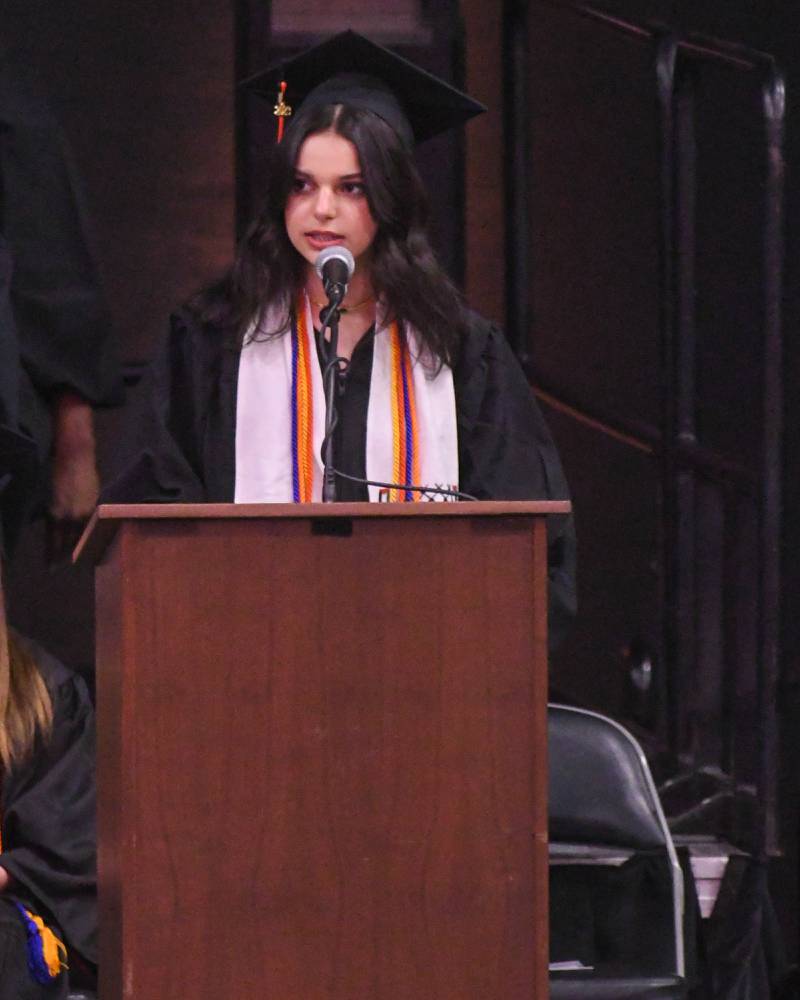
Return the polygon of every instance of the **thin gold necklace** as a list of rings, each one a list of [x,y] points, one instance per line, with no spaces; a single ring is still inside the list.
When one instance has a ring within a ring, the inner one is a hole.
[[[370,297],[352,306],[340,306],[338,311],[342,314],[356,312],[374,301],[374,297]],[[328,306],[328,302],[321,302],[311,299],[312,303],[319,308],[323,308]]]

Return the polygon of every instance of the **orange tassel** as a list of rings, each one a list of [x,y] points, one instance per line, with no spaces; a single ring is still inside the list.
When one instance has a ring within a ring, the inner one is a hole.
[[[274,114],[278,119],[277,138],[277,142],[280,143],[283,137],[285,118],[292,114],[292,108],[285,101],[285,94],[287,87],[286,81],[281,81],[277,97],[277,102],[274,108]]]

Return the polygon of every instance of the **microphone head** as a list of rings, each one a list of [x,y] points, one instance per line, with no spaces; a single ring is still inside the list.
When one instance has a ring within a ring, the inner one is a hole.
[[[332,260],[340,260],[346,269],[347,275],[346,281],[349,281],[355,269],[355,261],[353,255],[345,246],[339,245],[324,248],[317,256],[314,264],[315,270],[320,279],[324,281],[323,270],[326,264]]]

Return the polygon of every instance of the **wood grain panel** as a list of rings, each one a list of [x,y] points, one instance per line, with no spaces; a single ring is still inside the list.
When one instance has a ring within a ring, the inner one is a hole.
[[[121,728],[122,706],[122,670],[121,655],[126,646],[122,631],[122,590],[118,554],[115,558],[96,570],[96,613],[103,626],[97,635],[97,657],[104,669],[98,674],[96,692],[98,717],[104,721],[97,729],[98,839],[98,883],[102,888],[102,918],[99,925],[99,936],[101,989],[107,983],[120,983],[122,979],[122,887],[121,883],[122,833],[122,735]]]
[[[544,614],[531,599],[535,587],[530,518],[421,518],[354,520],[352,537],[313,536],[309,522],[297,519],[138,522],[125,526],[110,563],[132,551],[121,576],[129,647],[125,655],[124,711],[136,734],[126,745],[123,797],[133,804],[122,837],[122,903],[129,988],[138,999],[274,997],[290,1000],[528,999],[534,993],[536,912],[547,886],[534,884],[534,842],[546,843],[546,822],[532,800],[543,747],[536,745],[536,670],[544,671]]]

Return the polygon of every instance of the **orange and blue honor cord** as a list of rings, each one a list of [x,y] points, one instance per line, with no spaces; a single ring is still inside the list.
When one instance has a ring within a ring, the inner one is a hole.
[[[44,923],[40,917],[30,912],[22,904],[15,900],[14,902],[23,920],[27,935],[27,963],[30,974],[37,983],[44,985],[52,983],[67,966],[64,960],[66,956],[66,947],[53,932]]]
[[[27,965],[32,978],[41,985],[49,985],[68,967],[65,961],[67,950],[65,946],[52,930],[46,926],[40,917],[30,912],[17,899],[13,901],[25,925],[27,940]],[[2,815],[0,815],[0,855],[3,851],[2,826]]]
[[[391,343],[392,421],[393,451],[394,455],[393,474],[394,483],[419,484],[419,451],[418,430],[411,365],[411,358],[407,340],[401,332],[395,321],[389,329]],[[418,491],[392,489],[389,496],[390,501],[401,501],[412,502],[422,497]]]
[[[311,502],[313,493],[313,394],[311,376],[311,362],[305,297],[301,294],[297,301],[293,317],[291,336],[291,409],[292,493],[294,502]],[[391,347],[391,399],[393,458],[393,481],[402,484],[414,484],[419,482],[419,441],[410,352],[406,338],[402,334],[398,325],[395,321],[388,329]],[[389,496],[389,500],[413,502],[421,499],[418,491],[392,489]]]
[[[313,399],[307,316],[305,297],[301,294],[297,301],[292,323],[291,342],[292,370],[291,374],[292,460],[292,486],[294,502],[308,502],[312,501],[313,479]]]

